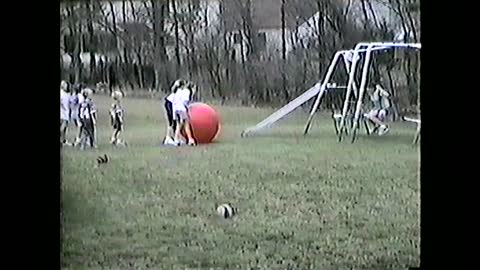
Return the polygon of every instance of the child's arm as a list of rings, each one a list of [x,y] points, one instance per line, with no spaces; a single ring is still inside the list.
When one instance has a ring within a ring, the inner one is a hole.
[[[199,88],[195,85],[192,85],[192,87],[190,97],[190,102],[193,102],[191,101],[195,100],[198,89]]]
[[[96,108],[94,104],[92,102],[91,105],[91,116],[93,124],[96,125]]]
[[[112,104],[112,105],[109,111],[111,123],[111,125],[113,125],[115,120],[115,104]]]
[[[124,111],[122,107],[118,112],[118,117],[121,124],[123,125],[124,121]]]
[[[178,88],[180,87],[181,83],[181,81],[180,80],[176,80],[172,86],[171,89],[171,93],[175,93]]]
[[[188,111],[188,106],[189,106],[192,100],[192,93],[190,90],[187,96],[186,94],[186,97],[184,99],[184,105],[187,109]]]

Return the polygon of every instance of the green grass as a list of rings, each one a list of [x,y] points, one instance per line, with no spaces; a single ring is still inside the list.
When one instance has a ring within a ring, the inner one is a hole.
[[[394,125],[390,133],[383,137],[367,137],[363,134],[354,145],[347,142],[338,143],[330,119],[319,114],[316,118],[309,137],[300,136],[306,118],[303,113],[297,112],[263,135],[240,139],[239,132],[267,116],[272,110],[232,107],[217,107],[223,119],[222,135],[217,143],[195,147],[167,148],[158,146],[164,134],[163,110],[160,100],[125,99],[127,113],[125,137],[129,144],[128,148],[113,148],[108,143],[110,132],[108,116],[109,100],[104,97],[95,97],[100,112],[99,149],[83,151],[66,147],[63,151],[63,172],[64,240],[62,244],[62,269],[405,269],[419,264],[419,210],[418,149],[411,145],[415,127],[399,123]],[[216,216],[215,207],[222,202],[229,202],[238,209],[238,215],[228,221]],[[111,157],[110,163],[94,169],[95,158],[104,153]]]

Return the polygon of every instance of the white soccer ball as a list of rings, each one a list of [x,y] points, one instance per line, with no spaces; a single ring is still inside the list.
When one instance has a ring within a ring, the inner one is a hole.
[[[235,213],[235,209],[228,204],[221,204],[221,205],[217,207],[217,211],[218,215],[224,218],[228,218],[232,217]]]

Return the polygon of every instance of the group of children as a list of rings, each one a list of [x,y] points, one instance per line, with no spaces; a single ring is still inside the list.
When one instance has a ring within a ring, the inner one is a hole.
[[[70,86],[66,81],[62,81],[60,87],[60,141],[61,145],[78,146],[82,149],[88,147],[93,148],[97,148],[96,139],[97,110],[92,98],[93,90],[81,84]],[[124,93],[115,90],[112,94],[113,102],[110,112],[112,123],[113,131],[111,143],[115,145],[126,145],[120,138],[120,135],[123,129],[123,119],[124,111],[120,101]],[[77,128],[77,133],[74,142],[70,143],[67,139],[67,133],[68,127],[72,122]]]
[[[194,96],[197,91],[197,87],[193,83],[182,80],[176,80],[172,86],[171,93],[165,98],[164,109],[165,107],[167,125],[166,134],[164,142],[165,145],[169,145],[178,146],[186,143],[191,146],[197,145],[193,137],[188,114],[188,107]],[[187,137],[187,142],[183,141],[182,130],[184,131]]]
[[[92,99],[93,90],[81,84],[71,87],[66,81],[62,81],[60,87],[60,133],[61,145],[68,145],[79,146],[83,149],[86,147],[97,148],[96,141],[96,131],[97,113],[96,108]],[[170,94],[165,97],[164,104],[165,114],[167,126],[166,130],[166,134],[163,144],[176,146],[187,144],[192,146],[197,145],[193,137],[188,114],[188,107],[197,91],[197,87],[191,82],[179,79],[172,86]],[[389,93],[377,84],[374,91],[369,95],[374,106],[365,116],[379,127],[378,134],[383,135],[388,132],[389,128],[385,123],[387,112],[390,107]],[[112,93],[113,104],[110,110],[111,123],[113,131],[110,143],[114,145],[127,145],[124,141],[119,138],[124,128],[124,110],[121,101],[124,94],[117,90]],[[67,139],[67,130],[70,123],[73,123],[77,128],[77,135],[73,144],[69,143]],[[187,137],[185,142],[182,132]]]
[[[82,84],[71,86],[65,81],[62,81],[60,87],[60,145],[78,146],[82,149],[88,147],[97,149],[96,136],[97,110],[92,98],[93,90],[87,87]],[[164,144],[177,146],[187,144],[192,146],[196,144],[191,131],[190,126],[188,112],[188,107],[194,96],[197,91],[197,87],[191,82],[183,80],[176,80],[173,85],[170,93],[165,99],[164,105],[167,128]],[[113,131],[110,143],[113,145],[119,145],[126,146],[126,142],[119,138],[124,128],[124,117],[125,111],[122,105],[121,101],[124,94],[119,90],[112,92],[113,103],[110,110],[110,114],[111,124]],[[67,141],[67,136],[68,126],[72,123],[77,127],[77,133],[73,144]],[[186,134],[187,141],[184,141],[182,131]]]

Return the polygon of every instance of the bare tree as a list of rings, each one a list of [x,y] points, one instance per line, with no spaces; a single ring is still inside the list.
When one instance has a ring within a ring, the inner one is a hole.
[[[178,69],[179,69],[181,65],[180,49],[181,43],[180,45],[179,27],[180,21],[179,23],[178,16],[177,5],[177,1],[173,0],[172,2],[171,0],[172,5],[173,19],[174,23],[175,43],[175,47],[176,67],[176,72],[175,77],[179,77],[179,73]]]
[[[97,48],[96,47],[96,43],[93,24],[93,8],[92,1],[90,0],[89,1],[85,1],[85,6],[87,14],[87,29],[89,36],[88,41],[90,57],[90,77],[95,77],[96,73],[96,63],[95,52]]]
[[[213,2],[194,0],[135,1],[129,0],[100,2],[89,0],[82,2],[61,4],[61,77],[71,76],[71,81],[94,83],[99,80],[106,81],[111,87],[128,85],[133,89],[153,88],[167,90],[174,78],[188,74],[189,79],[196,80],[206,89],[205,94],[220,100],[241,99],[244,104],[278,105],[301,93],[324,76],[332,54],[339,49],[350,48],[363,39],[391,40],[398,28],[403,29],[405,41],[416,41],[420,39],[418,0],[362,0],[358,1],[308,0],[280,0],[274,8],[278,8],[275,28],[272,32],[260,28],[262,12],[257,0],[224,0],[219,2],[219,10],[215,10]],[[419,82],[418,73],[420,62],[419,56],[408,53],[399,53],[397,59],[374,58],[372,79],[382,80],[392,88],[392,92],[402,106],[417,103]],[[263,47],[260,43],[259,32],[266,33],[267,43],[278,37],[278,48],[268,43]],[[90,56],[90,65],[83,68],[83,53]],[[63,65],[66,53],[71,59],[70,67]],[[219,22],[207,20],[213,15],[219,16]],[[335,75],[336,80],[346,80],[346,76]],[[167,53],[171,47],[173,53],[171,57]],[[362,23],[356,22],[358,17],[362,18]],[[384,14],[387,7],[391,14]]]
[[[152,14],[153,33],[154,39],[153,38],[154,48],[154,61],[155,83],[155,88],[158,92],[159,88],[168,89],[170,81],[167,70],[166,65],[168,58],[166,51],[166,42],[167,34],[165,28],[165,22],[168,12],[168,7],[169,1],[158,2],[154,0],[151,0]],[[165,78],[163,81],[161,77]]]
[[[282,38],[282,84],[283,92],[285,93],[285,97],[288,101],[290,98],[287,88],[286,66],[287,64],[287,53],[286,32],[286,10],[285,12],[286,4],[285,6],[286,1],[282,0],[281,6],[281,10]]]
[[[73,82],[76,83],[80,82],[82,74],[82,68],[83,64],[80,56],[82,49],[82,29],[81,24],[78,17],[77,11],[77,7],[72,3],[68,3],[66,6],[67,20],[68,24],[69,34],[67,39],[67,43],[69,48],[67,51],[72,61],[71,62],[74,71],[74,75]]]

